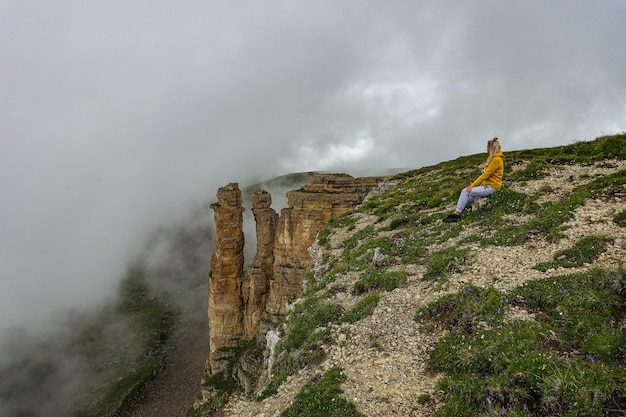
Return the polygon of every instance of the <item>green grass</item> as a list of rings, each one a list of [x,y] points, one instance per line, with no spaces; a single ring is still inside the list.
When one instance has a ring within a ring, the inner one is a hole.
[[[624,322],[626,302],[623,291],[618,295],[608,283],[617,279],[623,284],[626,279],[624,272],[594,270],[589,273],[532,281],[508,293],[502,293],[492,288],[469,287],[458,293],[445,296],[418,311],[415,318],[425,329],[434,328],[446,331],[431,353],[428,366],[434,371],[445,373],[438,385],[446,404],[434,414],[444,416],[498,414],[536,416],[591,416],[622,415],[626,409],[626,337],[620,327]],[[513,308],[525,309],[539,319],[521,321],[512,315]]]
[[[117,309],[122,316],[130,318],[134,333],[140,337],[142,346],[140,355],[135,360],[134,366],[130,367],[119,373],[113,382],[103,386],[102,397],[98,402],[87,410],[83,410],[73,414],[77,417],[90,416],[106,416],[117,408],[123,407],[125,403],[138,395],[145,384],[156,376],[164,366],[164,358],[162,348],[171,334],[174,317],[174,313],[163,301],[153,297],[145,280],[143,269],[133,269],[121,283],[120,288],[121,301]]]
[[[328,244],[328,238],[333,229],[338,228],[347,228],[347,230],[353,230],[358,220],[358,218],[354,216],[350,216],[348,213],[336,219],[332,220],[321,229],[318,233],[318,243],[320,246],[324,246]]]
[[[520,214],[531,213],[535,214],[531,219],[521,224],[514,224],[504,225],[491,236],[483,240],[483,245],[508,246],[519,245],[531,238],[544,238],[550,241],[557,241],[564,236],[565,225],[574,215],[576,209],[585,204],[586,200],[601,198],[621,187],[626,181],[626,171],[619,171],[615,173],[600,177],[586,184],[574,188],[570,194],[559,202],[550,201],[538,206],[531,206],[530,212],[524,211]]]
[[[592,262],[601,254],[606,251],[610,239],[600,236],[591,235],[583,238],[576,243],[572,248],[561,250],[554,254],[553,261],[540,263],[533,268],[544,272],[545,271],[559,267],[570,268],[582,266],[583,264]]]
[[[539,207],[535,202],[534,196],[525,194],[508,188],[503,188],[495,193],[486,200],[485,208],[484,211],[492,217],[499,217],[510,214],[514,214],[518,216],[538,213]]]
[[[342,319],[344,322],[351,323],[355,323],[372,314],[377,305],[380,300],[380,297],[378,293],[374,292],[366,295],[351,309],[345,313]]]
[[[339,304],[329,303],[318,300],[311,300],[311,302],[306,302],[299,306],[294,312],[295,319],[290,322],[289,331],[283,341],[283,348],[290,350],[302,347],[305,342],[310,341],[315,334],[316,329],[337,321],[343,314],[343,309]]]
[[[548,175],[547,169],[549,168],[549,164],[544,161],[531,161],[525,168],[516,171],[507,178],[511,181],[523,182],[531,180],[536,180],[544,178]]]
[[[287,379],[289,375],[287,372],[283,371],[274,376],[257,397],[257,401],[261,401],[274,395],[278,392],[278,389],[283,382]]]
[[[353,293],[357,295],[372,291],[392,291],[405,283],[409,272],[403,271],[393,271],[391,272],[379,270],[375,270],[373,271],[369,271],[363,274],[359,280],[353,285]]]
[[[215,396],[208,401],[197,407],[192,407],[186,411],[185,417],[205,417],[214,415],[213,413],[217,411],[222,406],[227,402],[229,397],[227,393]]]
[[[626,227],[626,210],[624,210],[614,215],[613,219],[614,223],[621,227]]]
[[[341,369],[333,368],[322,375],[320,379],[306,386],[298,393],[293,402],[287,409],[280,414],[281,417],[299,417],[303,416],[312,417],[360,417],[364,415],[357,410],[355,405],[341,396],[342,392],[340,385],[347,379],[342,373]]]
[[[234,393],[244,391],[242,387],[241,380],[245,379],[250,386],[254,385],[258,379],[258,371],[263,367],[263,347],[258,343],[256,339],[251,339],[242,345],[237,347],[223,348],[221,351],[226,362],[225,371],[221,371],[214,374],[205,374],[203,377],[202,386],[210,389],[215,393],[217,397],[227,397]],[[238,366],[244,362],[245,366]]]
[[[55,407],[56,413],[76,417],[103,417],[111,415],[137,396],[145,384],[161,372],[164,367],[164,346],[170,337],[176,315],[167,302],[151,293],[142,268],[137,267],[130,270],[120,283],[119,298],[116,302],[88,312],[83,311],[80,316],[69,315],[65,318],[64,331],[46,337],[45,341],[25,340],[22,345],[29,347],[13,354],[14,363],[0,368],[0,402],[5,402],[12,410],[14,415],[39,415],[44,407]],[[56,399],[68,384],[68,375],[79,378],[80,388],[75,390],[73,382],[66,390],[73,396],[60,403]]]
[[[444,279],[451,274],[461,272],[464,266],[468,261],[469,248],[459,248],[454,246],[452,247],[446,248],[433,253],[427,261],[427,270],[423,277],[424,280],[440,280]]]
[[[484,201],[479,210],[465,213],[463,224],[449,225],[440,221],[454,206],[460,190],[480,171],[485,154],[472,155],[396,175],[397,186],[368,200],[355,213],[346,215],[326,225],[317,238],[326,246],[333,231],[341,229],[351,235],[336,248],[341,254],[326,259],[328,272],[307,278],[307,291],[296,297],[302,299],[279,326],[285,332],[276,350],[274,377],[263,390],[262,398],[273,395],[288,376],[308,365],[321,363],[325,357],[323,345],[335,343],[334,332],[338,326],[348,326],[372,314],[380,299],[380,294],[406,284],[407,272],[389,272],[390,265],[413,264],[426,266],[423,279],[433,282],[433,289],[441,288],[452,274],[462,273],[471,260],[469,242],[484,246],[519,245],[534,239],[555,242],[562,238],[568,222],[587,199],[611,199],[626,182],[626,172],[590,178],[559,201],[536,202],[538,198],[553,192],[548,174],[560,165],[612,165],[610,158],[626,158],[626,134],[553,148],[506,152],[505,187]],[[483,415],[506,410],[507,415],[596,415],[594,409],[624,408],[624,343],[622,330],[625,326],[623,299],[626,286],[622,273],[594,272],[588,274],[534,282],[506,293],[490,288],[468,286],[456,294],[448,294],[416,313],[422,331],[445,332],[432,353],[429,364],[430,370],[444,374],[440,384],[441,396],[422,398],[422,402],[446,403],[436,412],[438,416]],[[555,254],[554,262],[592,262],[606,247],[604,237],[585,238],[568,250]],[[335,393],[309,386],[301,394],[310,400],[299,398],[285,415],[315,415],[321,404],[332,405]],[[362,297],[346,312],[332,300],[335,294],[348,291]],[[546,181],[537,194],[518,191],[531,181]],[[356,231],[357,221],[362,215],[378,217],[378,222]],[[352,289],[339,281],[345,276],[357,274],[358,278]],[[615,214],[614,223],[624,222],[624,212]],[[520,320],[511,314],[524,311],[528,320]],[[469,225],[470,233],[458,239]],[[524,169],[512,169],[523,163]]]
[[[295,307],[293,312],[287,318],[286,322],[287,330],[284,336],[276,347],[277,355],[272,371],[277,374],[284,373],[290,375],[310,364],[319,364],[326,357],[321,345],[332,340],[331,325],[339,322],[345,312],[341,305],[324,301],[314,295],[310,295],[300,304]]]

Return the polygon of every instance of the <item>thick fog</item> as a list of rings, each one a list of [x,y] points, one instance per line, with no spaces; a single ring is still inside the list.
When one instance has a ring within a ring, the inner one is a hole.
[[[483,151],[486,140],[498,135],[504,151],[566,144],[626,130],[626,56],[624,52],[626,4],[623,0],[502,1],[206,1],[60,1],[6,0],[0,2],[0,243],[0,341],[12,326],[45,327],[50,317],[64,309],[95,305],[111,298],[129,262],[142,251],[148,234],[162,223],[186,214],[190,207],[214,201],[217,188],[231,182],[249,184],[288,173],[315,170],[350,172],[358,169],[413,168]]]

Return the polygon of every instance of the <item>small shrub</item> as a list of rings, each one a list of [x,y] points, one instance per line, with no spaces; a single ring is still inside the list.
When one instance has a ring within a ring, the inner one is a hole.
[[[343,321],[350,323],[355,323],[372,314],[374,310],[378,304],[380,297],[378,293],[372,293],[367,295],[356,304],[352,309],[345,313],[343,317]]]
[[[210,400],[197,407],[194,406],[187,410],[185,416],[188,417],[204,417],[209,416],[221,406],[225,404],[228,400],[228,395],[222,394],[210,399]]]
[[[622,227],[626,227],[626,210],[624,210],[614,215],[616,216],[613,217],[613,222],[619,226]]]
[[[333,368],[322,375],[319,380],[312,383],[302,388],[291,405],[286,410],[281,413],[280,417],[298,417],[302,416],[313,417],[326,417],[331,416],[354,417],[366,417],[356,409],[355,405],[341,396],[342,392],[340,385],[347,379],[338,368]]]
[[[471,285],[459,293],[446,295],[418,310],[414,320],[421,322],[435,321],[439,324],[448,328],[460,328],[470,333],[474,331],[477,325],[481,322],[488,322],[500,324],[508,307],[500,293],[492,287],[482,288]]]
[[[354,284],[353,293],[356,295],[362,294],[366,292],[378,290],[387,291],[391,291],[405,283],[408,272],[404,271],[397,271],[393,272],[379,271],[369,271],[363,274],[361,278]]]
[[[229,395],[234,392],[238,389],[237,383],[233,377],[229,375],[226,375],[224,371],[222,371],[206,377],[202,380],[202,385],[206,387],[212,387],[216,388],[219,392],[224,394]]]
[[[407,225],[411,223],[407,220],[407,217],[397,217],[399,218],[394,218],[390,223],[388,229],[391,230],[395,230]]]
[[[370,225],[357,232],[352,236],[343,242],[344,251],[351,251],[355,249],[361,242],[368,239],[372,237],[375,233],[374,227]]]
[[[312,303],[303,302],[304,308],[311,308],[307,311],[303,310],[295,312],[296,318],[291,324],[288,332],[285,337],[283,347],[289,351],[300,348],[306,342],[311,340],[311,338],[319,337],[314,331],[319,327],[338,321],[343,314],[343,308],[339,304],[313,301]]]
[[[542,271],[546,271],[553,268],[559,267],[570,268],[580,266],[586,263],[592,263],[602,253],[606,251],[609,239],[605,237],[592,235],[583,238],[576,243],[572,248],[562,250],[555,253],[553,262],[546,262],[538,264],[533,268]]]
[[[425,280],[435,280],[443,278],[450,274],[461,271],[462,266],[467,262],[467,255],[470,249],[466,248],[460,249],[456,247],[451,247],[439,251],[432,254],[427,263],[427,270],[422,278]]]
[[[326,246],[328,243],[328,238],[331,232],[331,228],[327,225],[328,226],[323,227],[318,233],[317,239],[320,246]]]
[[[432,396],[429,394],[420,394],[418,397],[417,402],[422,405],[425,404],[432,402],[433,400]]]
[[[493,214],[493,215],[500,216],[508,214],[515,214],[519,215],[535,213],[538,209],[538,205],[534,201],[534,197],[516,191],[506,187],[503,187],[502,189],[494,193],[487,201],[486,210]]]
[[[523,169],[518,170],[509,175],[509,180],[514,181],[523,182],[533,180],[538,180],[544,178],[548,175],[546,171],[548,166],[544,161],[532,161]]]
[[[289,373],[283,371],[275,375],[270,381],[260,394],[256,398],[257,401],[261,401],[274,395],[278,392],[278,389],[287,378],[289,375]]]

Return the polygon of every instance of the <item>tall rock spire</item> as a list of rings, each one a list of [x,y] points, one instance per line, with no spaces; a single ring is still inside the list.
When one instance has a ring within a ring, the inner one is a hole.
[[[237,347],[243,335],[243,310],[240,289],[243,276],[244,260],[243,250],[244,246],[242,195],[237,183],[231,183],[217,191],[218,202],[211,205],[215,213],[216,235],[215,252],[211,259],[211,272],[209,280],[209,294],[208,307],[210,342],[208,366],[212,374],[224,370],[226,357],[222,348]]]
[[[271,207],[272,200],[270,193],[264,190],[258,190],[253,193],[252,209],[256,224],[256,239],[257,243],[256,254],[252,263],[246,270],[242,288],[242,294],[245,313],[243,319],[245,338],[249,340],[256,336],[264,312],[269,289],[269,282],[273,273],[274,255],[274,243],[278,219],[278,214]]]

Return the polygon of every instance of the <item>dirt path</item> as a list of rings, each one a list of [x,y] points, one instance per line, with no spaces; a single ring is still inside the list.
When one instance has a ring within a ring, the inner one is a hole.
[[[156,378],[147,384],[137,398],[133,402],[116,413],[113,417],[184,417],[187,410],[191,407],[200,391],[200,386],[204,364],[208,354],[208,325],[205,310],[200,307],[193,315],[189,313],[180,315],[181,319],[176,324],[169,342],[166,348],[166,367]]]

